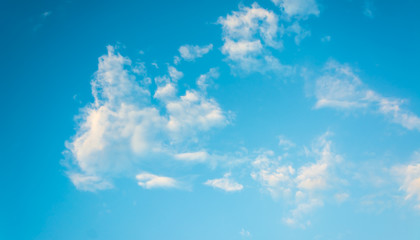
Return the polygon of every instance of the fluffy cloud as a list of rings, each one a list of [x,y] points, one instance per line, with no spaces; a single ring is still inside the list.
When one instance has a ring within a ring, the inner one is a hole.
[[[286,164],[282,163],[283,159],[278,157],[271,151],[267,151],[260,154],[253,163],[254,170],[251,174],[252,178],[257,181],[275,198],[282,197],[292,201],[294,206],[289,215],[284,220],[286,224],[304,227],[306,225],[301,223],[305,215],[309,213],[314,209],[324,204],[322,193],[335,187],[337,178],[334,170],[339,163],[342,162],[342,157],[334,153],[331,148],[332,143],[328,138],[331,133],[327,133],[317,139],[317,141],[313,144],[312,149],[307,151],[308,157],[316,159],[315,161],[295,168],[290,164]]]
[[[273,160],[274,152],[270,151],[267,151],[260,154],[252,163],[254,170],[251,174],[252,178],[257,181],[275,198],[279,197],[279,195],[283,195],[287,196],[291,194],[294,185],[293,180],[293,176],[296,172],[294,168],[290,165],[280,165],[280,161]]]
[[[169,177],[155,175],[153,174],[144,172],[137,175],[136,176],[137,182],[138,180],[138,185],[142,187],[147,189],[158,188],[174,188],[178,186],[178,182],[174,179]]]
[[[228,122],[226,115],[215,100],[207,97],[205,89],[196,90],[192,89],[187,91],[181,96],[177,96],[177,81],[184,75],[172,66],[168,67],[168,75],[155,78],[156,90],[153,95],[157,102],[151,102],[152,96],[150,89],[150,79],[142,74],[146,71],[136,71],[129,59],[115,52],[115,48],[108,46],[108,54],[99,58],[98,70],[91,83],[92,91],[95,101],[84,108],[80,115],[76,135],[66,143],[67,149],[66,153],[69,177],[78,189],[85,190],[104,189],[112,186],[111,181],[113,176],[119,173],[127,171],[136,163],[147,156],[159,154],[169,154],[171,158],[175,158],[178,151],[177,147],[188,141],[197,141],[198,134],[209,130],[215,127],[225,126]]]
[[[318,16],[320,12],[316,0],[272,0],[273,3],[281,8],[281,9],[287,16],[291,17],[306,18],[311,15],[313,15]]]
[[[258,4],[254,3],[251,7],[240,7],[240,10],[232,13],[224,18],[220,17],[218,21],[222,26],[223,32],[223,38],[224,44],[222,47],[222,53],[226,55],[229,63],[234,70],[248,73],[253,72],[274,72],[283,74],[291,72],[291,68],[280,63],[280,61],[271,54],[268,48],[276,49],[280,49],[284,46],[280,38],[284,31],[279,27],[278,20],[278,16],[273,12],[260,7]]]
[[[221,189],[225,191],[230,192],[239,191],[243,189],[243,185],[240,184],[236,182],[232,179],[230,179],[230,173],[228,173],[224,175],[223,178],[207,180],[204,184],[212,187]]]
[[[354,72],[352,68],[346,65],[340,64],[334,61],[330,61],[326,64],[322,76],[317,79],[315,83],[315,96],[317,100],[314,108],[333,108],[341,110],[363,108],[369,108],[385,116],[394,122],[410,130],[420,130],[420,118],[413,113],[403,108],[404,101],[406,100],[395,98],[384,97],[372,90],[368,88]]]
[[[187,61],[192,61],[205,55],[206,54],[211,50],[212,50],[213,46],[212,44],[208,44],[210,45],[202,46],[184,45],[179,48],[180,57]]]

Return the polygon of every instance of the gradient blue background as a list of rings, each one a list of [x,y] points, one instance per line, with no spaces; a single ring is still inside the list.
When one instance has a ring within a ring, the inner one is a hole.
[[[214,44],[215,48],[206,59],[193,65],[186,63],[179,70],[187,72],[186,81],[192,81],[209,67],[219,67],[222,76],[217,83],[221,86],[209,92],[223,107],[236,113],[235,124],[215,133],[215,141],[209,143],[211,147],[226,150],[238,143],[247,148],[276,148],[278,134],[284,134],[299,144],[305,144],[326,130],[334,131],[337,148],[355,163],[367,161],[396,162],[409,159],[411,153],[419,148],[419,133],[391,124],[380,116],[351,113],[350,116],[328,109],[313,111],[314,100],[305,96],[304,82],[263,79],[258,75],[239,77],[233,76],[218,49],[222,45],[220,25],[216,24],[218,18],[238,9],[238,4],[250,5],[253,1],[9,1],[1,0],[0,5],[1,55],[0,59],[1,149],[0,239],[241,239],[241,228],[249,230],[255,239],[420,239],[420,214],[405,206],[398,206],[379,211],[360,210],[356,202],[317,209],[312,217],[313,227],[303,230],[282,225],[281,216],[286,212],[281,202],[275,201],[255,188],[249,188],[238,194],[231,194],[196,185],[193,191],[163,190],[148,191],[140,188],[132,181],[119,180],[115,189],[94,193],[78,191],[64,174],[64,167],[60,165],[65,141],[76,132],[74,117],[84,105],[92,101],[90,81],[97,68],[97,58],[105,53],[107,44],[122,46],[120,51],[134,59],[163,64],[171,61],[182,44]],[[313,33],[298,46],[291,45],[275,55],[286,64],[299,64],[320,67],[330,58],[357,66],[365,83],[385,96],[394,96],[409,99],[409,109],[420,115],[420,2],[415,0],[393,1],[373,1],[376,16],[372,19],[363,15],[364,1],[320,0],[321,15],[304,23]],[[258,1],[261,6],[276,9],[270,1]],[[367,189],[360,188],[351,190],[356,195],[363,195]],[[331,35],[331,42],[325,43],[319,40],[326,35]],[[48,11],[52,13],[44,18],[42,14]],[[375,152],[374,158],[366,155],[370,152]],[[141,49],[145,55],[137,54]]]

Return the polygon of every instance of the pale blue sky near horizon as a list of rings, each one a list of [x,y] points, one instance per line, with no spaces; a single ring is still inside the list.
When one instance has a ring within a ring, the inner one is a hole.
[[[1,38],[2,53],[0,59],[2,117],[1,122],[1,158],[0,239],[316,239],[420,239],[420,28],[420,2],[415,0],[391,1],[368,0],[150,1],[14,1],[4,0],[0,2]]]

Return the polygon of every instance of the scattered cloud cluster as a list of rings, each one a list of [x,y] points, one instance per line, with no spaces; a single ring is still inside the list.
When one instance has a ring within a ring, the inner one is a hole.
[[[291,163],[287,161],[290,150],[300,148],[292,141],[284,136],[279,136],[278,145],[285,154],[277,155],[272,151],[259,151],[256,157],[243,156],[237,157],[237,153],[210,154],[199,142],[204,133],[216,128],[222,128],[230,123],[230,113],[222,109],[216,100],[208,96],[207,91],[220,76],[218,68],[212,68],[197,77],[194,87],[180,92],[179,83],[185,75],[174,66],[168,65],[166,74],[154,77],[148,76],[145,64],[133,64],[129,58],[121,55],[114,47],[108,46],[108,54],[100,57],[97,71],[91,83],[94,102],[86,106],[78,117],[76,133],[67,143],[65,152],[69,178],[79,190],[92,191],[112,188],[114,177],[129,172],[134,176],[139,186],[146,189],[161,188],[180,188],[180,182],[175,178],[145,172],[136,167],[142,160],[158,157],[186,163],[201,163],[220,160],[230,164],[251,167],[250,176],[266,192],[276,199],[283,198],[291,205],[289,215],[283,219],[286,224],[303,227],[311,223],[304,221],[306,215],[325,204],[328,193],[337,203],[342,203],[351,197],[349,193],[338,188],[341,182],[337,172],[343,161],[343,157],[333,151],[329,132],[318,138],[309,149],[305,148],[304,162],[295,161]],[[239,10],[218,19],[223,31],[221,51],[234,73],[271,73],[287,75],[294,71],[293,67],[282,64],[272,51],[283,49],[283,36],[293,34],[296,45],[312,33],[303,28],[300,22],[321,14],[316,0],[271,0],[282,11],[280,16],[254,3],[250,7],[240,6]],[[405,99],[385,97],[367,87],[351,67],[334,61],[329,61],[316,79],[313,91],[316,99],[314,109],[331,108],[342,110],[367,109],[380,114],[410,130],[420,130],[420,117],[404,108]],[[392,170],[399,179],[407,200],[414,199],[420,209],[420,163],[416,162],[411,164],[395,166]],[[174,58],[175,65],[183,61],[192,62],[213,50],[213,43],[204,46],[184,45],[179,48],[179,55]],[[206,180],[204,185],[228,192],[240,192],[245,186],[236,181],[229,172],[218,178]],[[240,235],[249,237],[250,233],[242,228]],[[329,42],[332,38],[326,35],[320,41]],[[366,16],[374,17],[369,11]]]
[[[261,153],[252,164],[255,170],[251,173],[252,178],[260,183],[264,189],[268,191],[273,198],[282,198],[291,200],[294,206],[289,216],[283,220],[289,225],[306,226],[302,222],[305,215],[309,213],[315,208],[324,205],[322,192],[334,188],[338,181],[335,173],[335,169],[343,160],[341,156],[332,151],[332,143],[328,138],[331,133],[327,132],[322,136],[313,144],[312,149],[307,151],[307,155],[315,161],[309,162],[297,168],[293,167],[292,164],[287,164],[283,163],[283,158],[275,156],[274,152],[268,151]]]
[[[385,116],[393,122],[401,125],[410,130],[420,130],[420,118],[415,114],[404,108],[404,104],[407,100],[396,98],[383,97],[378,93],[368,88],[350,66],[337,63],[336,61],[329,61],[325,67],[322,75],[315,81],[315,96],[317,100],[314,108],[333,108],[342,110],[359,109],[372,109],[376,112]]]

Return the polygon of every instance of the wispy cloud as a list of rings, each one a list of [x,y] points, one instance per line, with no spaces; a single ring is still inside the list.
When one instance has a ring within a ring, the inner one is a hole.
[[[227,192],[231,192],[240,191],[243,189],[243,185],[240,184],[230,178],[231,173],[228,173],[224,175],[223,178],[207,180],[204,184],[216,188],[221,189]]]
[[[365,1],[364,6],[363,13],[366,17],[373,18],[374,18],[374,13],[373,2],[371,1]]]
[[[272,0],[273,3],[281,8],[282,11],[289,17],[306,18],[311,15],[313,15],[318,16],[320,12],[318,5],[316,1],[317,0]]]
[[[46,11],[41,14],[35,19],[35,22],[37,22],[33,28],[32,30],[35,32],[37,31],[44,26],[46,20],[52,13],[52,11]]]
[[[290,140],[286,137],[282,135],[280,135],[279,138],[279,146],[283,148],[283,149],[287,151],[288,150],[291,148],[295,147],[296,145],[295,143]]]
[[[333,108],[341,110],[358,109],[366,108],[373,109],[373,111],[383,115],[393,122],[401,125],[410,130],[420,130],[420,119],[417,115],[406,109],[403,106],[406,100],[397,98],[384,97],[378,93],[368,88],[350,66],[337,63],[336,61],[329,61],[326,65],[322,74],[315,82],[315,96],[317,100],[315,107],[316,109],[325,108]]]
[[[420,153],[416,152],[414,155],[415,160],[411,163],[406,165],[401,164],[393,167],[392,171],[397,177],[401,185],[399,189],[405,192],[405,199],[406,201],[410,200],[414,200],[416,202],[415,207],[420,211]]]
[[[331,36],[327,35],[328,36],[325,36],[321,38],[321,42],[330,42],[331,40]]]
[[[251,233],[247,230],[243,228],[242,228],[240,232],[238,233],[243,237],[247,238],[251,237]]]

